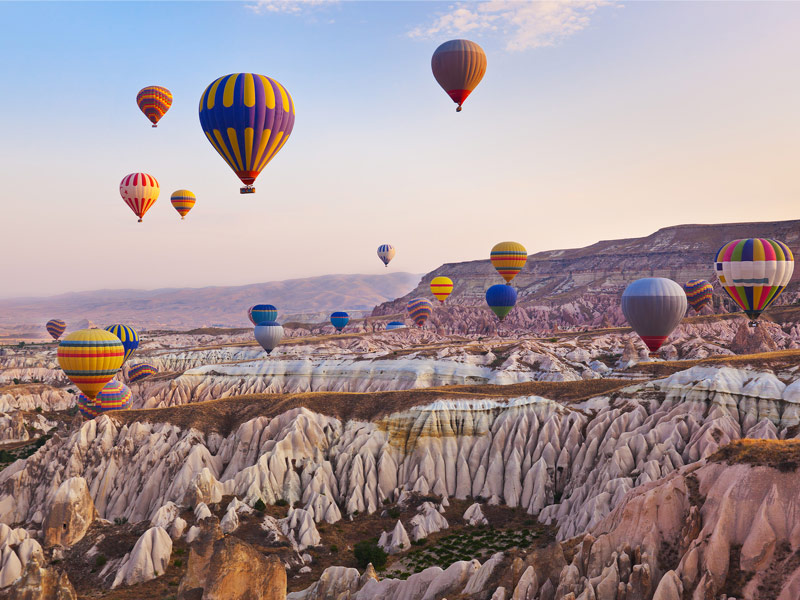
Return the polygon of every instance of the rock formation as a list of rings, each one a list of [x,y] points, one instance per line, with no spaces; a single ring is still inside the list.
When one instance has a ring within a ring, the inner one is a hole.
[[[65,480],[57,489],[42,527],[45,546],[59,545],[68,547],[81,540],[96,517],[97,513],[86,481],[83,477],[77,476]]]

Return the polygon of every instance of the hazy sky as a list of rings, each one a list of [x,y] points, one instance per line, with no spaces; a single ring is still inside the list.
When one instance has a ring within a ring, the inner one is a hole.
[[[507,239],[523,242],[529,252],[585,245],[603,239],[640,236],[673,224],[798,218],[800,191],[800,79],[800,3],[518,3],[494,0],[486,3],[334,2],[0,3],[0,76],[5,85],[0,98],[1,231],[0,296],[37,295],[98,288],[227,285],[336,273],[384,273],[375,251],[385,241],[398,250],[390,269],[422,273],[447,262],[487,257],[492,244]],[[276,78],[293,94],[297,116],[292,137],[259,177],[255,196],[239,195],[240,182],[204,138],[197,116],[198,97],[214,78],[243,70]],[[431,77],[430,55],[440,42],[465,36],[483,45],[488,57],[487,75],[460,112]],[[161,196],[141,224],[118,195],[119,180],[134,170],[152,173],[161,183]],[[175,104],[154,130],[135,104],[137,90],[154,83],[171,89]],[[195,191],[198,203],[183,223],[169,203],[169,193],[181,187]]]

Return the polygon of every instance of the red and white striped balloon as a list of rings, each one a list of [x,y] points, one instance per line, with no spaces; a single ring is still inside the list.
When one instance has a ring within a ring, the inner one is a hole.
[[[120,194],[125,202],[139,218],[139,222],[142,222],[142,218],[158,198],[160,191],[160,187],[158,181],[151,175],[144,173],[131,173],[123,178],[120,185]]]

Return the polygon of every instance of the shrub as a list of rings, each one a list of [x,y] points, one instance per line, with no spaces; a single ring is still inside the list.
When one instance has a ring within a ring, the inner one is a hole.
[[[37,406],[35,409],[35,412],[40,414],[44,411],[43,410],[41,406]]]
[[[388,505],[391,502],[389,498],[384,498],[384,500],[382,501],[384,505]]]
[[[180,556],[184,555],[185,551],[183,548],[179,548],[175,549],[175,554],[179,556]]]
[[[104,566],[107,562],[107,557],[103,554],[100,554],[96,556],[95,564],[97,568]]]
[[[18,378],[13,378],[13,382],[15,385],[19,385],[20,383],[20,379]]]
[[[183,563],[181,559],[176,559],[174,562],[174,566],[177,567],[181,567]]]
[[[397,508],[392,508],[388,510],[388,516],[393,519],[398,519],[400,515],[400,510]]]
[[[128,519],[125,517],[118,517],[114,519],[115,526],[116,525],[120,526],[128,523]]]
[[[260,512],[262,512],[266,509],[266,505],[263,500],[259,498],[254,505],[254,509]]]
[[[375,569],[382,569],[386,564],[388,555],[383,549],[378,546],[375,539],[358,542],[354,548],[354,554],[359,568],[364,569],[371,563]]]
[[[288,501],[282,498],[275,501],[275,506],[281,507],[285,507],[288,506]]]
[[[338,547],[337,545],[331,545],[330,548],[330,552],[334,554],[338,553],[339,548]]]

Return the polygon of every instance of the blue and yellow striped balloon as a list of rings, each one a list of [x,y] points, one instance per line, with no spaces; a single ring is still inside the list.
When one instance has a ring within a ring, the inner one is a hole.
[[[698,314],[704,306],[711,305],[713,294],[713,285],[704,279],[694,279],[688,281],[683,287],[690,305]]]
[[[338,311],[331,314],[330,319],[331,324],[334,326],[337,332],[341,332],[348,323],[349,321],[349,316],[347,312]]]
[[[407,310],[412,320],[420,327],[422,327],[432,312],[432,304],[427,299],[421,298],[417,298],[407,302]]]
[[[189,190],[181,189],[171,193],[171,203],[172,205],[180,215],[182,220],[183,220],[196,203],[196,197],[194,193]]]
[[[86,329],[73,332],[60,342],[57,351],[57,355],[59,364],[67,376],[89,399],[93,400],[123,364],[125,350],[121,341],[117,336],[107,331],[98,329]]]
[[[264,323],[277,321],[277,315],[278,317],[277,309],[274,305],[268,304],[259,304],[250,308],[248,312],[251,322],[256,326]]]
[[[119,338],[123,345],[125,352],[123,363],[128,359],[139,346],[139,337],[137,332],[132,328],[128,326],[120,324],[116,324],[105,328],[105,330],[115,335]]]
[[[94,418],[105,412],[125,409],[129,407],[132,399],[132,392],[127,386],[116,380],[112,380],[107,383],[94,400],[91,400],[83,394],[78,394],[77,404],[79,411],[88,419]]]
[[[66,324],[63,320],[57,319],[52,319],[46,323],[46,329],[51,336],[56,340],[63,334],[66,328]]]
[[[130,382],[137,382],[157,373],[158,369],[150,363],[140,363],[131,367],[128,372],[128,378]]]
[[[291,134],[295,119],[295,107],[291,96],[281,84],[269,77],[252,73],[234,73],[219,78],[210,84],[202,94],[199,106],[199,117],[202,128],[209,142],[247,187],[241,189],[242,193],[254,192],[252,185],[263,169],[281,149]]]

